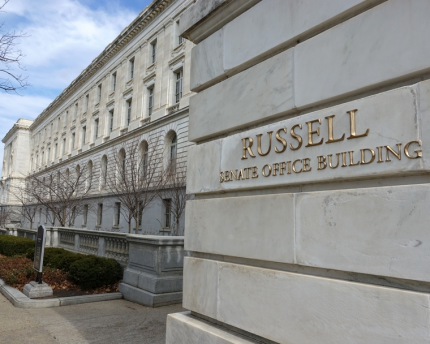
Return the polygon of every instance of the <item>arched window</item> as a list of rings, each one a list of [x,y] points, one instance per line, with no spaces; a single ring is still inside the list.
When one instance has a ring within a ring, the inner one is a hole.
[[[177,153],[177,137],[175,132],[171,140],[170,149],[170,160],[172,163],[175,159],[176,161]]]
[[[92,181],[92,178],[93,164],[91,160],[87,163],[86,179],[85,181],[86,189],[88,192],[91,187]]]
[[[124,179],[126,174],[126,153],[124,149],[121,149],[119,153],[119,165],[120,171],[119,179]]]
[[[148,145],[147,141],[142,141],[139,148],[140,156],[139,171],[140,176],[145,177],[146,177],[148,168]]]

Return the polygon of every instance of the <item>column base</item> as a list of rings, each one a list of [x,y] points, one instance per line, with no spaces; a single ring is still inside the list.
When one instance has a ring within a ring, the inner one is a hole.
[[[169,314],[167,317],[166,344],[200,344],[204,343],[217,344],[256,344],[257,342],[247,339],[225,329],[215,326],[191,316],[189,310],[188,312]]]
[[[143,305],[151,307],[158,307],[173,304],[177,304],[182,302],[182,292],[165,293],[161,294],[155,294],[150,292],[130,285],[125,283],[119,283],[119,290],[123,295],[126,300],[134,302]]]

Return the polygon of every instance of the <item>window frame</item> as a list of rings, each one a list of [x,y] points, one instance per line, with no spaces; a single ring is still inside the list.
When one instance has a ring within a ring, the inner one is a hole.
[[[182,98],[183,82],[183,69],[181,68],[174,72],[175,78],[175,104],[179,103],[181,98]]]

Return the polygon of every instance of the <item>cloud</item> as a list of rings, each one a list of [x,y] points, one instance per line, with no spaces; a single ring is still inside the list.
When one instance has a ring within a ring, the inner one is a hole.
[[[128,9],[115,0],[103,2],[103,6],[89,7],[87,3],[83,3],[73,0],[45,0],[41,1],[27,0],[11,0],[4,9],[5,13],[1,13],[1,21],[5,21],[7,30],[24,31],[28,36],[20,39],[18,47],[25,56],[22,61],[26,69],[24,74],[28,75],[28,81],[33,85],[29,88],[20,92],[23,96],[4,94],[0,94],[0,138],[3,138],[6,133],[19,118],[35,119],[45,107],[87,67],[120,32],[136,18],[138,11]],[[3,159],[3,145],[0,143],[0,163]]]

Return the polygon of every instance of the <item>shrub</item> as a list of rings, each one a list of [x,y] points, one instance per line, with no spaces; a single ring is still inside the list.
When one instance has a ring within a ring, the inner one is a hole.
[[[61,248],[53,248],[49,247],[45,248],[43,266],[55,269],[59,269],[67,273],[71,264],[80,259],[87,256],[81,254],[73,253]],[[27,258],[34,260],[34,248],[28,250],[26,254]]]
[[[72,282],[81,285],[82,289],[91,289],[113,284],[117,282],[119,278],[118,277],[120,273],[120,266],[116,260],[94,256],[85,256],[85,257],[75,261],[70,265],[69,272],[69,277]]]
[[[27,238],[18,237],[6,235],[0,235],[0,254],[7,256],[12,256],[25,255],[27,251],[32,247],[34,251],[35,241]]]

